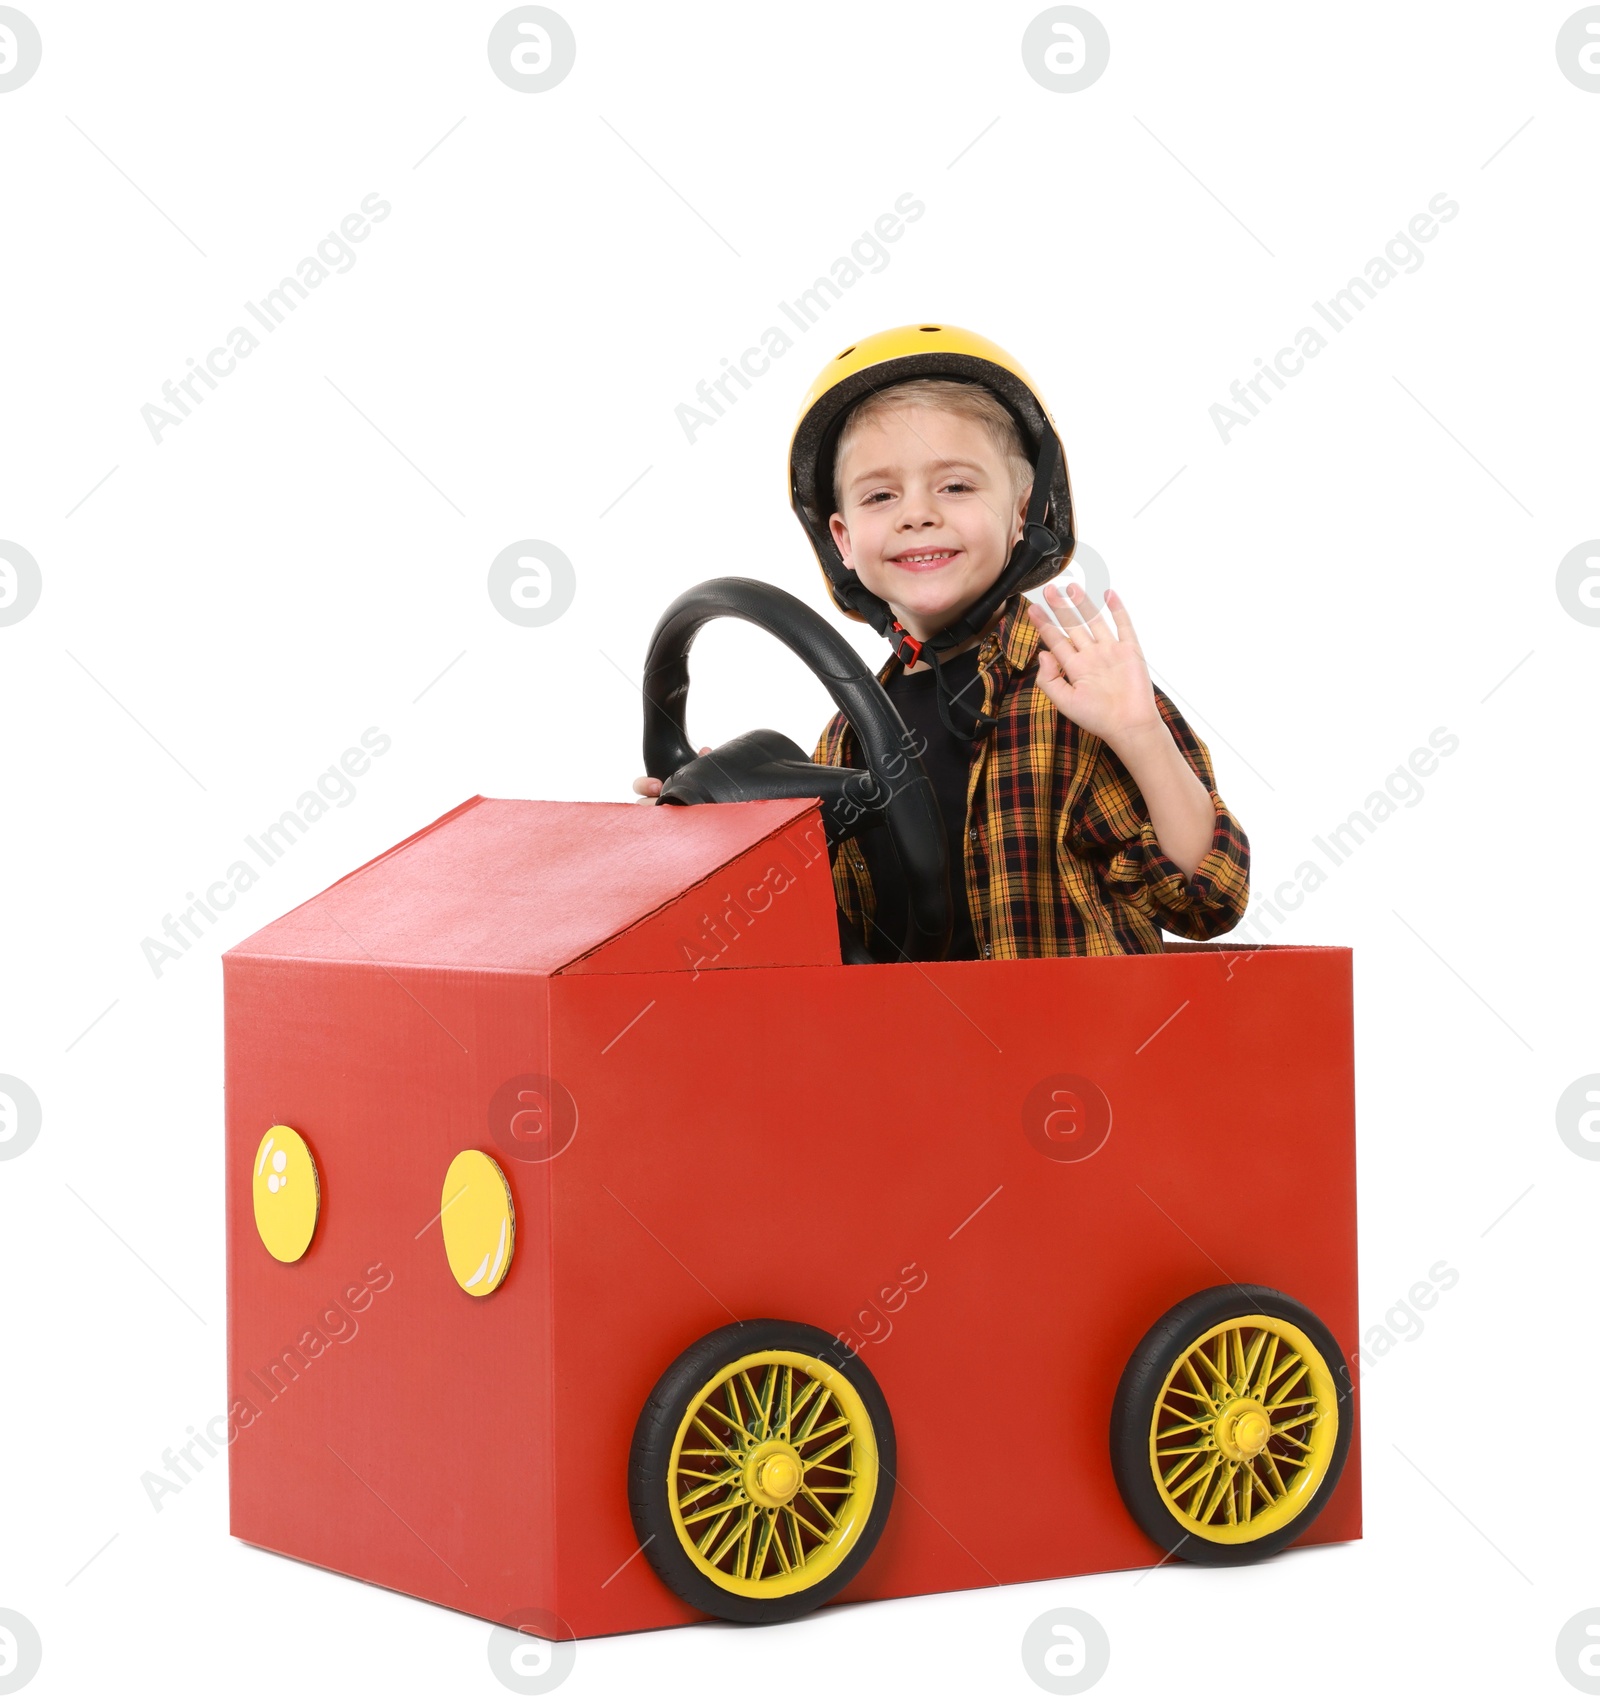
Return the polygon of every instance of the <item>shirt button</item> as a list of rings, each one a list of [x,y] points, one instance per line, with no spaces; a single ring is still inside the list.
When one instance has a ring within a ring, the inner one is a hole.
[[[972,843],[977,844],[979,839],[979,832],[976,826],[969,828],[969,838]]]
[[[991,947],[989,943],[985,943],[982,948],[982,956],[985,958],[991,958]]]

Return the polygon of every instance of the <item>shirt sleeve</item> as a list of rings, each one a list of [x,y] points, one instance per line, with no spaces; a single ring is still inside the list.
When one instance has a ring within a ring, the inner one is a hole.
[[[1245,914],[1249,895],[1249,841],[1217,790],[1209,752],[1164,692],[1155,687],[1157,706],[1181,753],[1209,793],[1215,814],[1211,842],[1192,876],[1187,876],[1161,849],[1140,792],[1120,758],[1103,742],[1088,785],[1070,809],[1066,837],[1071,847],[1099,866],[1106,891],[1168,931],[1193,940],[1208,940],[1235,927]]]
[[[856,838],[852,835],[842,837],[834,848],[831,869],[837,903],[854,930],[860,933],[863,945],[869,947],[870,918],[875,914],[875,899],[870,874]],[[849,726],[840,713],[826,725],[811,758],[818,764],[843,765],[843,742]]]

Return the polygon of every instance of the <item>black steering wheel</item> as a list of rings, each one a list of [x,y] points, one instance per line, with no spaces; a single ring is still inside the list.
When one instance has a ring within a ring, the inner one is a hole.
[[[819,796],[830,855],[841,838],[855,833],[883,871],[882,841],[885,836],[896,859],[907,903],[904,937],[897,952],[891,939],[881,956],[864,946],[840,911],[841,949],[845,962],[934,961],[946,956],[952,925],[947,842],[937,798],[903,721],[883,688],[852,647],[817,613],[781,588],[743,577],[724,577],[705,582],[682,593],[663,614],[651,638],[644,675],[644,759],[648,775],[662,781],[661,804],[712,803]],[[787,646],[819,678],[850,725],[869,766],[864,769],[815,764],[795,742],[771,729],[746,732],[700,757],[685,732],[689,649],[699,628],[718,617],[734,617],[757,625]]]

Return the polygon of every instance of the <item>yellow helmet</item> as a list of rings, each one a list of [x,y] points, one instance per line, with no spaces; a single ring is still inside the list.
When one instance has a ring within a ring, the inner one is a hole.
[[[996,394],[1018,422],[1026,452],[1036,466],[1025,531],[994,588],[965,619],[939,636],[940,643],[958,643],[979,629],[996,607],[1014,592],[1043,586],[1070,559],[1075,545],[1069,473],[1056,425],[1028,374],[1009,353],[982,336],[946,323],[900,326],[857,341],[832,358],[814,381],[800,408],[790,446],[790,501],[816,552],[831,599],[845,615],[871,624],[904,654],[914,656],[920,645],[905,651],[893,613],[844,565],[827,524],[835,506],[832,477],[835,447],[847,414],[866,395],[913,378],[944,378],[980,384]]]

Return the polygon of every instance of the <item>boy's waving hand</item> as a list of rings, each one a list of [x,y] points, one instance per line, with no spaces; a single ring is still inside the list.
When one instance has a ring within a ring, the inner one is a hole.
[[[1143,654],[1126,608],[1116,591],[1107,592],[1106,605],[1116,620],[1114,635],[1102,611],[1086,622],[1082,610],[1086,595],[1078,585],[1069,583],[1070,604],[1055,585],[1045,586],[1044,595],[1062,619],[1059,626],[1030,603],[1029,612],[1042,637],[1037,683],[1058,709],[1083,730],[1099,737],[1120,754],[1124,744],[1164,728]]]
[[[1058,709],[1086,733],[1099,737],[1125,766],[1143,798],[1160,849],[1188,876],[1192,876],[1212,843],[1217,819],[1211,795],[1177,746],[1157,706],[1148,669],[1125,605],[1115,591],[1107,591],[1106,603],[1117,623],[1115,635],[1102,612],[1085,622],[1079,610],[1086,594],[1072,583],[1066,597],[1052,584],[1043,593],[1052,608],[1065,609],[1073,618],[1058,626],[1030,602],[1029,613],[1041,635],[1036,684]]]

